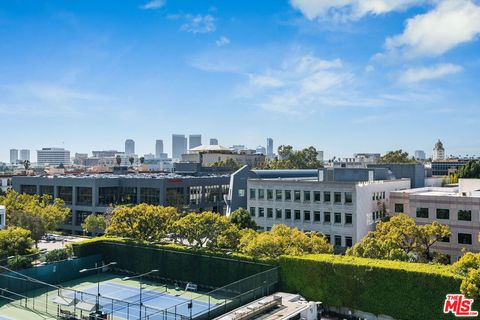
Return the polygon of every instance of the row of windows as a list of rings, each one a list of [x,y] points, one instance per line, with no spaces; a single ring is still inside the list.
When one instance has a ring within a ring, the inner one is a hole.
[[[287,220],[304,221],[311,221],[321,223],[325,223],[329,224],[332,223],[332,217],[333,219],[333,223],[338,224],[342,224],[351,225],[353,222],[353,218],[352,213],[344,213],[344,214],[336,212],[332,214],[331,212],[323,212],[323,220],[322,218],[322,214],[320,211],[316,211],[302,210],[296,210],[275,208],[262,208],[250,207],[250,213],[252,217],[261,218],[266,217],[266,218]],[[341,220],[343,215],[343,221]]]
[[[460,221],[472,221],[472,211],[470,210],[458,210],[457,213],[457,220]],[[449,209],[445,209],[437,208],[436,211],[436,219],[445,220],[449,220],[450,218],[450,211]],[[416,217],[419,218],[423,218],[428,219],[429,217],[429,208],[417,208],[416,211]]]
[[[353,201],[353,197],[352,192],[333,192],[333,198],[332,197],[332,192],[328,191],[321,192],[321,191],[294,190],[264,189],[259,189],[249,188],[249,198],[252,200],[256,199],[261,200],[290,201],[316,202],[320,202],[331,203],[332,199],[334,203],[340,203],[351,204]]]
[[[472,234],[466,233],[458,233],[457,238],[457,243],[459,244],[463,244],[472,245],[472,238],[473,240]],[[447,238],[442,239],[442,242],[446,242],[449,243],[450,241],[450,237],[445,237]]]
[[[329,234],[325,234],[327,241],[335,246],[339,246],[337,247],[343,246],[342,241],[342,236],[338,235],[334,235],[333,238],[333,243],[331,242],[332,240],[330,235]],[[344,246],[347,247],[352,247],[353,243],[352,237],[348,236],[346,236]]]

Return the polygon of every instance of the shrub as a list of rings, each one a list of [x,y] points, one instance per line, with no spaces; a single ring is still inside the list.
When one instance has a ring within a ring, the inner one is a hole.
[[[51,251],[50,251],[45,255],[45,259],[47,263],[50,263],[64,260],[68,259],[69,255],[67,249],[55,249]]]

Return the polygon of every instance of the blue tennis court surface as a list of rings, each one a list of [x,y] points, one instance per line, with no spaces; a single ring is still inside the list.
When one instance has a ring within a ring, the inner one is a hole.
[[[216,303],[210,303],[196,300],[192,300],[182,297],[170,295],[166,292],[161,292],[142,289],[142,301],[143,305],[141,311],[142,319],[149,319],[153,320],[166,319],[180,319],[193,315],[197,316],[206,312],[217,307]],[[117,317],[129,320],[139,319],[140,309],[140,289],[125,285],[120,284],[113,282],[102,282],[99,289],[100,295],[99,303],[102,311]],[[83,293],[77,292],[76,298],[95,306],[98,287],[94,286],[79,290]],[[73,299],[73,291],[66,294]]]

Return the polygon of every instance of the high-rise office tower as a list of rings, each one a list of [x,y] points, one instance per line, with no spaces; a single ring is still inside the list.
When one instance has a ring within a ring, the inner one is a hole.
[[[30,150],[26,149],[21,149],[20,152],[20,161],[30,161]]]
[[[421,150],[417,150],[414,152],[414,156],[416,160],[420,160],[422,161],[426,159],[426,155],[425,151]]]
[[[156,140],[155,151],[155,158],[158,159],[162,158],[163,151],[164,147],[163,144],[163,140],[158,139],[160,140]]]
[[[18,149],[10,149],[10,163],[12,164],[16,164],[18,161]]]
[[[125,154],[127,155],[131,155],[135,154],[135,144],[134,140],[131,139],[127,139],[125,142]]]
[[[189,136],[189,149],[192,149],[202,145],[202,139],[200,134],[192,134],[190,135]]]
[[[179,134],[173,134],[172,137],[172,158],[177,160],[181,158],[181,155],[186,153],[187,149],[187,139],[185,135]]]
[[[273,154],[273,139],[271,138],[267,138],[267,146],[266,148],[267,156],[273,156],[274,152]]]
[[[214,138],[211,138],[210,141],[210,145],[218,145],[218,139]]]
[[[42,148],[42,150],[37,150],[37,164],[41,165],[48,164],[54,166],[62,164],[66,165],[70,164],[70,151],[66,150],[63,148]]]

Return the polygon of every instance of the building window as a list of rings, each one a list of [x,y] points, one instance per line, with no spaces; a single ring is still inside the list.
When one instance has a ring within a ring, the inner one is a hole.
[[[429,209],[427,208],[417,208],[416,211],[416,217],[419,218],[427,218],[428,220],[429,216]]]
[[[264,189],[258,189],[258,199],[264,199]]]
[[[267,218],[273,218],[273,208],[267,208]]]
[[[330,203],[331,201],[331,193],[329,192],[324,192],[324,202],[326,202]]]
[[[245,189],[241,188],[242,189],[238,189],[238,196],[241,197],[245,197],[246,191]],[[211,188],[216,188],[216,186],[206,186],[206,188],[205,186],[206,190],[210,187]]]
[[[345,213],[345,224],[351,225],[353,221],[352,214],[350,213]]]
[[[20,188],[20,193],[29,194],[27,195],[32,195],[36,194],[37,190],[37,186],[35,185],[21,185]]]
[[[190,205],[199,205],[201,204],[202,196],[202,186],[194,186],[187,188],[189,190],[187,191],[189,195]],[[255,189],[250,189],[250,195],[252,194],[252,190],[255,195]]]
[[[255,199],[256,197],[256,190],[251,188],[250,191],[250,199]]]
[[[345,237],[345,243],[346,247],[352,247],[353,244],[352,237]]]
[[[54,197],[54,186],[41,185],[40,188],[40,194],[41,196],[46,195],[48,195],[52,197],[52,201]]]
[[[250,215],[253,217],[255,217],[256,212],[256,208],[254,207],[250,207]]]
[[[309,211],[304,211],[304,221],[310,221],[311,217],[311,212]]]
[[[273,190],[271,189],[267,189],[267,200],[273,200]]]
[[[291,218],[291,209],[285,209],[285,219],[287,220],[291,220],[292,216]]]
[[[320,222],[321,220],[321,215],[319,211],[314,211],[314,221],[316,222]]]
[[[463,221],[471,221],[471,210],[459,210],[458,213],[458,220]]]
[[[337,204],[342,202],[341,192],[334,192],[334,202],[337,203]]]
[[[140,188],[140,203],[155,204],[160,204],[160,189],[156,188]],[[170,197],[174,196],[171,193]]]
[[[310,202],[311,200],[311,192],[309,191],[304,191],[304,202]]]
[[[335,235],[334,238],[334,245],[337,246],[342,246],[342,237],[338,235]]]
[[[76,204],[79,205],[88,206],[92,206],[92,188],[86,187],[78,187],[77,190],[77,195]]]
[[[353,197],[352,192],[345,192],[345,203],[350,204],[353,202]]]
[[[458,233],[458,243],[460,244],[464,244],[471,245],[472,243],[472,235],[470,234],[462,233]]]
[[[120,196],[119,203],[124,204],[137,204],[137,188],[135,187],[123,187],[122,189],[121,187],[121,192]],[[201,187],[199,187],[200,189],[201,191]]]
[[[264,217],[264,208],[258,208],[258,216],[260,217]]]
[[[436,211],[436,215],[437,219],[449,219],[449,209],[438,209],[437,207]]]
[[[281,201],[282,199],[282,190],[276,190],[275,193],[275,198],[277,201]]]
[[[299,210],[294,210],[294,219],[296,220],[300,220],[301,218],[301,211]]]
[[[395,203],[394,207],[395,213],[404,213],[404,204],[400,203]]]
[[[282,219],[282,209],[277,208],[276,210],[275,208],[276,215],[276,219]]]
[[[331,213],[329,212],[324,212],[324,223],[331,223]]]
[[[291,190],[285,190],[285,201],[291,201],[292,197],[291,196]]]
[[[321,200],[321,195],[320,191],[314,191],[314,202],[320,202]]]
[[[60,186],[58,188],[58,198],[62,199],[65,203],[65,204],[70,205],[72,204],[72,199],[73,189],[72,187]]]
[[[331,244],[331,236],[328,234],[324,234],[324,236],[329,244],[330,242]]]
[[[295,190],[294,193],[294,201],[300,201],[301,199],[301,191],[297,190]]]
[[[334,212],[334,223],[340,224],[342,219],[341,218],[342,214],[341,216],[341,213],[336,212],[335,214]]]
[[[443,242],[448,243],[450,242],[450,237],[448,236],[444,237],[439,241]]]

